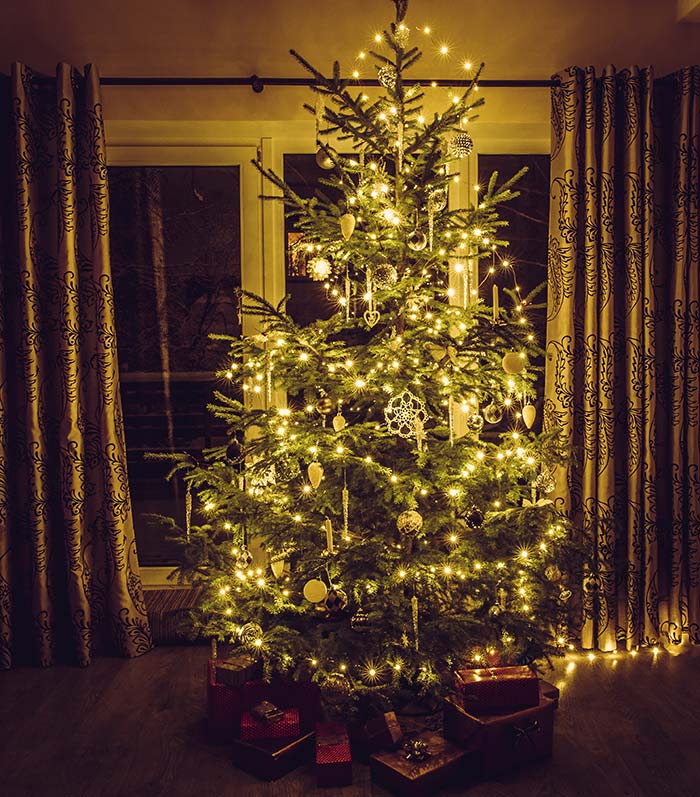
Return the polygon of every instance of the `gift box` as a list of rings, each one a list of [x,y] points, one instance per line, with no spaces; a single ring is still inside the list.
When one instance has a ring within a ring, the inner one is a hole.
[[[548,757],[552,752],[554,711],[554,702],[544,696],[536,706],[507,714],[485,715],[473,714],[462,707],[456,699],[446,698],[444,702],[444,735],[453,743],[479,755],[479,771],[482,776],[491,777],[533,761]]]
[[[539,681],[540,698],[545,697],[553,701],[555,710],[558,708],[560,691],[555,685],[543,680]]]
[[[216,659],[215,666],[216,682],[232,687],[241,687],[247,682],[262,678],[263,669],[262,662],[246,653],[239,653],[234,655]]]
[[[317,782],[319,787],[342,787],[352,783],[352,759],[349,738],[346,726],[340,723],[316,723],[316,762]]]
[[[240,769],[267,781],[277,780],[303,764],[312,760],[314,751],[314,741],[315,735],[313,731],[303,734],[295,739],[267,739],[251,741],[245,741],[241,739],[234,739],[232,753],[233,763]]]
[[[214,660],[208,660],[207,692],[207,735],[211,742],[229,742],[239,725],[242,708],[242,699],[241,690],[216,682],[215,665]]]
[[[418,741],[425,742],[430,755],[423,760],[407,759],[405,750],[385,751],[373,754],[370,758],[370,769],[372,780],[387,789],[405,797],[418,797],[437,794],[442,786],[456,777],[462,777],[469,758],[468,754],[437,734],[429,732],[416,737]]]
[[[321,703],[320,690],[317,684],[312,682],[297,682],[279,678],[274,678],[270,681],[256,681],[245,683],[241,695],[242,710],[250,712],[252,708],[264,701],[269,701],[281,709],[290,708],[297,708],[299,713],[300,732],[306,732],[313,731],[316,723],[321,717]]]
[[[394,712],[387,712],[370,720],[363,726],[361,734],[361,741],[366,750],[370,753],[376,752],[383,749],[387,750],[391,750],[397,747],[402,740],[403,734],[401,727]]]
[[[540,695],[538,677],[526,666],[512,666],[495,668],[460,670],[455,673],[456,687],[466,710],[475,714],[507,712],[538,706]]]
[[[240,723],[240,736],[243,741],[249,741],[269,739],[297,738],[300,734],[299,710],[295,708],[281,709],[282,717],[276,720],[270,721],[259,720],[251,711],[242,711]]]

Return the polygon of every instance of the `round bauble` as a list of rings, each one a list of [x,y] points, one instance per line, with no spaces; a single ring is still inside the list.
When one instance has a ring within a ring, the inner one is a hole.
[[[468,416],[464,422],[468,432],[475,435],[479,434],[482,431],[484,423],[484,419],[481,414],[475,412]]]
[[[409,249],[416,252],[421,251],[427,246],[427,237],[421,230],[415,230],[407,236],[406,242]]]
[[[262,639],[263,631],[260,625],[254,622],[250,622],[243,625],[240,632],[240,640],[242,645],[249,648],[255,648],[260,646],[255,644],[257,640]]]
[[[387,264],[382,264],[375,269],[372,274],[372,278],[374,283],[378,289],[387,289],[395,285],[398,279],[398,274],[397,270],[393,265]]]
[[[325,600],[328,593],[328,589],[325,583],[319,579],[311,579],[304,584],[303,593],[305,599],[312,603],[319,603]]]
[[[226,455],[228,459],[234,462],[240,461],[244,454],[242,445],[238,439],[234,438],[229,445],[226,450]]]
[[[276,479],[283,481],[288,481],[299,476],[300,469],[298,461],[287,455],[281,455],[276,462]]]
[[[473,529],[480,528],[484,520],[483,512],[477,506],[472,506],[469,510],[465,518],[468,526]]]
[[[526,404],[522,409],[522,417],[525,424],[528,429],[531,429],[534,423],[536,416],[536,409],[534,405],[530,404]]]
[[[552,473],[547,470],[543,470],[537,477],[534,482],[536,489],[543,493],[548,494],[552,492],[556,489],[556,481]]]
[[[391,65],[387,64],[377,69],[377,77],[378,81],[383,87],[392,91],[396,88],[397,74],[396,69]]]
[[[318,462],[312,462],[307,469],[308,478],[313,488],[317,489],[321,482],[324,472],[322,465]]]
[[[484,408],[483,413],[484,420],[491,425],[499,424],[503,417],[503,410],[498,406],[492,402]]]
[[[517,374],[523,371],[525,367],[525,357],[517,352],[509,352],[502,358],[502,366],[505,372],[509,374]]]
[[[324,603],[326,610],[332,614],[342,611],[347,605],[347,595],[342,589],[331,587],[327,593]]]
[[[448,145],[450,154],[453,158],[460,159],[469,156],[473,150],[473,141],[469,133],[463,131],[457,133],[450,138]]]
[[[253,556],[247,547],[244,545],[239,548],[235,563],[237,569],[243,571],[249,568],[253,561]]]
[[[315,408],[318,413],[322,415],[327,415],[331,413],[333,408],[333,403],[331,399],[327,396],[323,396],[316,402]]]
[[[551,564],[545,568],[544,573],[547,580],[552,582],[559,581],[562,575],[560,570],[557,565]]]
[[[397,528],[401,534],[415,534],[422,528],[423,522],[423,518],[420,513],[414,510],[408,510],[401,513],[397,519]]]
[[[332,672],[323,681],[321,685],[321,693],[323,698],[326,703],[332,706],[339,706],[345,704],[349,699],[351,692],[351,687],[347,678],[343,673],[337,672]]]
[[[370,626],[370,621],[369,617],[362,607],[360,606],[350,620],[350,625],[352,630],[358,632],[366,631]]]
[[[313,279],[320,281],[328,278],[331,273],[331,264],[326,258],[318,257],[309,261],[308,268]]]
[[[332,169],[334,165],[333,161],[325,151],[325,150],[319,147],[315,157],[317,165],[322,168],[327,170]]]
[[[438,212],[443,210],[446,208],[448,195],[446,188],[436,188],[431,191],[428,196],[428,201],[429,207]]]

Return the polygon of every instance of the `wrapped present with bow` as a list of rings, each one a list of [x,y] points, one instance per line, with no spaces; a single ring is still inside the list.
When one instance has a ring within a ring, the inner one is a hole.
[[[241,714],[240,737],[243,741],[251,741],[265,739],[292,739],[300,736],[300,724],[299,711],[296,707],[280,709],[269,701],[265,701],[252,707],[250,711],[245,711]]]
[[[438,794],[443,786],[454,779],[464,780],[470,755],[441,736],[431,732],[427,732],[404,742],[403,746],[397,750],[375,753],[370,758],[370,769],[372,781],[403,797],[419,797]]]
[[[252,774],[265,781],[277,780],[298,767],[312,760],[314,748],[314,731],[300,735],[294,739],[266,739],[250,741],[239,739],[234,740],[232,750],[233,763],[240,769]]]
[[[209,658],[208,665],[207,692],[207,733],[209,740],[215,743],[230,742],[239,724],[242,710],[242,699],[241,690],[218,682],[216,677],[215,660]]]
[[[473,714],[463,707],[453,698],[446,698],[444,702],[444,735],[455,744],[479,755],[479,772],[484,777],[490,777],[552,755],[554,713],[554,702],[546,697],[542,697],[536,706],[506,714],[484,715]]]
[[[321,722],[316,724],[316,764],[317,782],[319,787],[342,787],[352,783],[352,760],[349,736],[346,726],[337,722]]]
[[[239,688],[249,681],[253,681],[262,678],[263,668],[261,661],[246,653],[241,652],[214,659],[215,673],[217,683],[225,684],[230,687]]]
[[[472,714],[508,712],[537,706],[540,698],[540,690],[537,676],[526,666],[497,667],[459,670],[455,672],[455,686],[465,709]]]

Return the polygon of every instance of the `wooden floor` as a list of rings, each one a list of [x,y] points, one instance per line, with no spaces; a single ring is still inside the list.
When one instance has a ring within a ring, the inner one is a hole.
[[[203,739],[204,685],[207,651],[205,647],[160,648],[137,660],[102,659],[86,670],[58,667],[46,671],[23,669],[0,674],[0,796],[9,797],[56,795],[61,797],[154,795],[274,797],[355,797],[387,794],[371,783],[367,767],[355,765],[353,786],[342,789],[317,790],[312,771],[300,770],[275,783],[265,784],[233,768],[226,747],[209,746]],[[549,679],[562,687],[561,705],[556,718],[554,758],[513,775],[463,791],[457,787],[443,791],[445,795],[469,794],[473,797],[528,797],[630,795],[700,795],[700,650],[674,658],[664,651],[655,659],[649,654],[598,657],[592,662],[577,654],[560,663]]]

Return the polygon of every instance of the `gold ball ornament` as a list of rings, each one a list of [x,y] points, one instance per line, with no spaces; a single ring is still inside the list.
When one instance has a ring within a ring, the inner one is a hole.
[[[317,604],[325,600],[328,593],[328,589],[325,583],[319,579],[311,579],[303,586],[303,594],[306,600],[312,603]]]
[[[503,410],[498,406],[492,402],[484,408],[483,412],[484,420],[491,425],[499,424],[503,417]]]
[[[332,169],[334,165],[333,161],[326,152],[323,148],[319,147],[316,154],[315,159],[318,166],[323,169],[327,170]]]
[[[249,648],[256,648],[256,640],[261,639],[263,635],[262,627],[256,623],[250,622],[243,625],[240,632],[240,640],[242,645]]]
[[[326,396],[322,396],[317,402],[315,406],[316,411],[320,414],[325,416],[331,413],[333,408],[333,403],[331,399]]]
[[[409,249],[416,252],[421,251],[427,246],[427,236],[421,231],[416,229],[407,236],[406,242]]]
[[[502,360],[502,366],[505,372],[509,374],[517,374],[523,371],[525,367],[525,358],[520,352],[507,352]]]
[[[401,513],[397,519],[397,528],[401,534],[415,534],[422,528],[423,522],[423,517],[415,510],[408,510]]]

